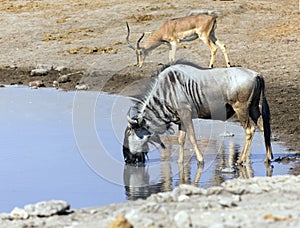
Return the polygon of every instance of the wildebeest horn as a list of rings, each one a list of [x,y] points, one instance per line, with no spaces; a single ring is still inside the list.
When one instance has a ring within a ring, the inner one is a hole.
[[[130,108],[127,113],[126,117],[128,122],[131,126],[134,126],[138,124],[138,121],[131,118],[130,115],[131,108]]]
[[[137,44],[137,49],[140,49],[140,43],[143,38],[145,34],[144,32],[141,37],[138,39]]]
[[[136,50],[136,48],[130,43],[129,38],[130,34],[130,30],[128,22],[126,22],[128,33],[126,39],[127,42],[129,47],[134,50]]]

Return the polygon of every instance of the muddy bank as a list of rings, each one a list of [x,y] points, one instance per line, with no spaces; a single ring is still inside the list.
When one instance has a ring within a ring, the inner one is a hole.
[[[247,179],[237,179],[225,182],[219,187],[214,187],[207,189],[203,189],[187,185],[181,185],[170,192],[155,194],[144,200],[131,201],[119,204],[114,204],[107,206],[72,210],[67,203],[60,202],[53,205],[49,202],[44,202],[34,205],[27,206],[23,209],[16,210],[11,214],[1,214],[0,225],[4,227],[91,227],[110,227],[114,228],[121,227],[194,227],[252,227],[256,225],[260,227],[296,227],[300,225],[300,198],[298,192],[300,185],[300,176],[278,176],[270,178],[266,177]],[[39,210],[35,210],[32,214],[32,208],[36,208],[41,204],[48,206],[42,210],[43,216],[39,216]],[[50,212],[46,211],[48,207]]]

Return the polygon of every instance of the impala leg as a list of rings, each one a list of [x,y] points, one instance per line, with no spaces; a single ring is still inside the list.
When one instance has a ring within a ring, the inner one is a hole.
[[[175,56],[176,52],[177,44],[176,42],[170,42],[169,47],[169,60],[172,64],[175,60]]]
[[[215,35],[214,30],[212,30],[209,36],[209,39],[222,50],[226,63],[226,66],[229,67],[230,67],[230,62],[226,51],[226,47],[221,41],[217,39]]]
[[[226,51],[226,47],[223,43],[218,40],[214,43],[218,46],[219,46],[222,51],[226,62],[226,66],[229,67],[230,67],[230,62]]]
[[[218,48],[217,47],[210,39],[206,39],[204,38],[202,39],[204,43],[205,43],[209,46],[211,53],[211,58],[209,66],[211,68],[213,68],[213,63],[214,65],[215,58],[217,51]]]
[[[179,151],[178,159],[178,163],[182,163],[183,162],[184,152],[184,147],[186,135],[186,130],[182,128],[184,127],[181,124],[179,127],[178,138],[178,142],[180,146]]]

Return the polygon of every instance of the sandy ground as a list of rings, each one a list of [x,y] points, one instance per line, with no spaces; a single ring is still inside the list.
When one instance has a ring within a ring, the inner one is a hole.
[[[266,79],[267,94],[272,116],[272,122],[273,140],[285,141],[290,149],[299,152],[300,144],[300,117],[299,113],[300,67],[300,47],[299,43],[300,31],[300,15],[298,5],[298,0],[284,1],[280,0],[252,1],[241,0],[229,1],[190,0],[174,1],[142,0],[138,1],[126,0],[112,0],[108,1],[100,0],[48,0],[30,1],[0,0],[0,47],[1,51],[0,60],[0,84],[27,84],[31,81],[38,80],[43,80],[46,86],[52,86],[52,82],[64,74],[70,74],[68,82],[61,83],[60,87],[64,89],[74,89],[77,84],[87,84],[90,90],[101,90],[129,95],[139,94],[151,75],[163,64],[167,63],[168,55],[166,46],[162,46],[157,49],[147,58],[145,66],[141,69],[134,66],[136,60],[133,51],[129,49],[125,40],[126,32],[125,22],[128,21],[131,27],[131,39],[133,43],[146,31],[146,37],[166,19],[183,16],[191,10],[205,9],[214,10],[219,14],[216,36],[226,44],[231,64],[245,67],[260,72]],[[182,44],[175,57],[192,61],[203,66],[208,66],[210,57],[210,50],[202,42],[195,41]],[[36,68],[38,64],[46,64],[54,67],[45,76],[30,76],[31,70]],[[225,63],[220,50],[216,57],[215,67],[225,67]],[[66,66],[67,70],[59,72],[54,69],[61,66]]]

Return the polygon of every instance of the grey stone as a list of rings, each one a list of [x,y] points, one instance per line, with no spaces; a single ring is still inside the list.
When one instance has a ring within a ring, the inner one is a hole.
[[[37,69],[43,69],[49,71],[53,70],[53,65],[47,64],[37,64],[36,70]]]
[[[31,216],[48,217],[53,215],[66,213],[70,208],[70,206],[67,202],[59,200],[53,200],[49,201],[45,201],[39,202],[35,204],[30,204],[25,206],[24,208],[27,213]]]
[[[59,72],[62,72],[67,70],[69,69],[65,66],[58,66],[53,69]]]
[[[160,204],[154,202],[150,202],[146,204],[141,207],[140,210],[141,212],[150,213],[156,213],[160,210],[161,206]]]
[[[49,70],[45,69],[35,69],[31,70],[30,76],[31,75],[32,76],[44,76],[48,74],[49,72]]]
[[[152,195],[149,197],[152,201],[161,203],[164,202],[173,202],[177,200],[177,198],[174,194],[173,192],[162,192],[164,193],[160,193],[153,195]]]
[[[174,189],[173,192],[177,197],[181,195],[189,195],[187,196],[192,195],[204,195],[206,194],[206,190],[196,187],[192,185],[184,184],[183,184],[179,186]]]
[[[70,81],[69,76],[70,75],[62,75],[57,79],[58,83],[64,83]]]

